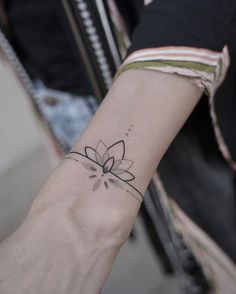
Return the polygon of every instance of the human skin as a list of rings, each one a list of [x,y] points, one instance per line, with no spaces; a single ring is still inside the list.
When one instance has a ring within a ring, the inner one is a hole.
[[[58,294],[63,293],[96,294],[100,292],[105,281],[108,276],[119,250],[130,234],[141,204],[135,196],[141,200],[140,195],[144,193],[163,155],[173,139],[182,126],[202,95],[202,91],[190,83],[184,78],[174,75],[144,70],[128,70],[117,79],[77,143],[73,146],[72,151],[80,153],[72,153],[67,156],[52,173],[48,180],[34,201],[26,219],[18,229],[0,244],[0,293],[9,294]],[[135,177],[131,180],[127,181],[120,176],[116,177],[112,171],[104,172],[103,168],[86,155],[85,150],[86,145],[95,148],[100,140],[108,147],[121,140],[125,146],[125,154],[124,158],[133,162],[128,171]],[[115,179],[117,185],[112,184],[109,178]],[[92,165],[94,169],[88,169]],[[133,195],[126,191],[131,191]]]

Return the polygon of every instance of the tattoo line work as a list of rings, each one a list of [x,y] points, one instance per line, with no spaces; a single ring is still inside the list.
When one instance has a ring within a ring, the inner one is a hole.
[[[124,189],[132,196],[141,202],[143,200],[143,196],[141,192],[134,187],[130,182],[136,178],[130,171],[128,171],[133,164],[133,161],[128,159],[124,158],[125,154],[125,144],[123,139],[113,144],[107,148],[105,144],[102,140],[99,140],[95,149],[87,145],[84,149],[84,154],[74,151],[69,152],[64,159],[70,159],[78,162],[78,159],[74,158],[73,155],[79,155],[89,159],[93,163],[82,162],[82,166],[93,173],[88,177],[95,180],[92,190],[95,191],[99,188],[103,181],[103,183],[105,188],[108,189],[110,185],[120,188]],[[125,188],[122,182],[128,184],[129,188],[134,192],[132,192]]]

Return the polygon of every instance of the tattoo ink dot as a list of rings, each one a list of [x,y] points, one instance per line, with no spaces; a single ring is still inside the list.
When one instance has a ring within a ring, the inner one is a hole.
[[[133,127],[132,123],[128,129],[128,131],[126,131],[125,136],[128,136],[129,134],[130,131],[131,133],[131,128]]]

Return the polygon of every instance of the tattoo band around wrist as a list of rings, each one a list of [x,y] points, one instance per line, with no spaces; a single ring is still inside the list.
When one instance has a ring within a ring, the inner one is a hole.
[[[125,154],[125,143],[123,139],[113,144],[107,148],[105,144],[101,139],[97,144],[96,148],[93,148],[87,145],[84,149],[84,154],[79,152],[73,151],[67,153],[64,159],[72,160],[79,163],[80,161],[83,167],[90,171],[92,173],[88,176],[93,182],[92,190],[95,191],[102,186],[106,189],[113,187],[119,188],[124,190],[131,196],[137,199],[141,203],[143,199],[143,194],[130,183],[136,178],[129,170],[133,164],[133,161],[128,159],[124,158]],[[80,158],[88,159],[81,162]]]

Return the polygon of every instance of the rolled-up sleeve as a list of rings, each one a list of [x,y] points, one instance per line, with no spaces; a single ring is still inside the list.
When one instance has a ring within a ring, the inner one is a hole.
[[[143,9],[141,19],[132,36],[132,42],[125,59],[118,71],[117,76],[128,69],[138,69],[155,70],[164,72],[177,74],[185,77],[192,83],[204,90],[206,94],[212,96],[224,79],[228,68],[230,60],[228,48],[228,38],[232,20],[235,16],[235,2],[228,0],[172,0],[168,1],[164,0],[154,0]]]

